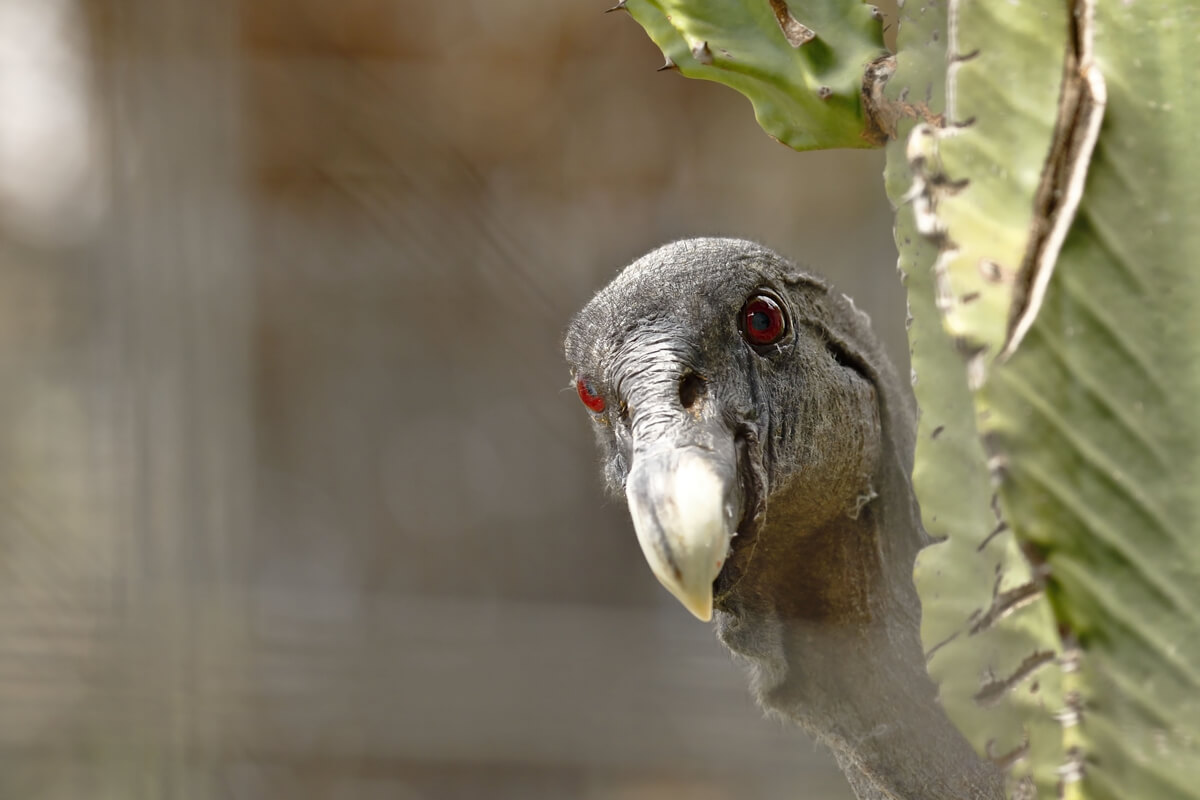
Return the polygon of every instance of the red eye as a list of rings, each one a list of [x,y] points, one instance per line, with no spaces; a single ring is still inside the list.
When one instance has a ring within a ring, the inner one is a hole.
[[[585,379],[581,378],[576,381],[576,386],[578,394],[581,400],[586,407],[595,413],[599,413],[603,412],[606,406],[605,399],[594,391],[589,381]]]
[[[750,343],[757,346],[771,345],[779,341],[786,332],[786,323],[783,311],[775,300],[765,294],[755,294],[747,301],[742,310],[741,319],[743,337]]]

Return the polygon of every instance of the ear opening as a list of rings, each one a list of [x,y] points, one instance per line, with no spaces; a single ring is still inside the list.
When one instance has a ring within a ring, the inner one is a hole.
[[[853,370],[869,383],[874,385],[877,379],[877,375],[862,358],[859,354],[851,350],[842,342],[832,338],[825,337],[825,347],[836,363],[840,366]]]

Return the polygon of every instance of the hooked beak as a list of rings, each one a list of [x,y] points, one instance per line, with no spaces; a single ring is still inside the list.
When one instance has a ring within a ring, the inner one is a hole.
[[[702,437],[715,444],[654,445],[649,451],[635,453],[626,484],[626,496],[637,537],[644,555],[657,578],[693,615],[706,622],[712,618],[714,582],[728,556],[744,502],[737,471],[737,458],[732,436],[719,435]]]

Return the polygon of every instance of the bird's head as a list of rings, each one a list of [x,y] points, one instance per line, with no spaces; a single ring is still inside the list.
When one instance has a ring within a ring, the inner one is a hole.
[[[920,607],[910,576],[916,553],[926,543],[911,488],[914,418],[908,389],[897,381],[864,316],[850,301],[764,247],[736,239],[696,239],[669,244],[632,263],[582,310],[570,326],[565,346],[578,393],[593,422],[610,491],[626,498],[640,545],[655,575],[692,613],[704,620],[716,614],[719,637],[749,663],[754,691],[764,707],[795,720],[830,744],[859,797],[1003,798],[1003,773],[979,757],[938,707],[919,636]]]
[[[695,616],[708,620],[716,609],[722,639],[745,655],[770,657],[764,623],[863,629],[881,614],[897,580],[907,605],[914,603],[909,575],[920,537],[908,483],[912,423],[907,404],[871,334],[866,317],[824,283],[761,245],[733,239],[694,239],[663,246],[631,264],[578,314],[567,333],[566,351],[577,390],[596,431],[608,488],[626,499],[641,548],[655,575]],[[881,536],[883,514],[905,517],[899,542]]]

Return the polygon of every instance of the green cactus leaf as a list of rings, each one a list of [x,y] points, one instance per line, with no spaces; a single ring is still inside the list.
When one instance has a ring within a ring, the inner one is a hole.
[[[757,120],[767,133],[796,150],[876,147],[881,142],[871,136],[861,99],[864,73],[869,63],[885,54],[881,20],[873,8],[855,0],[811,0],[786,3],[781,0],[629,0],[623,5],[664,53],[668,64],[686,76],[723,83],[746,96],[752,103]]]
[[[944,5],[902,8],[897,69],[886,90],[897,104],[924,100],[924,107],[899,123],[896,140],[889,144],[887,186],[897,210],[896,238],[910,306],[910,336],[916,395],[921,409],[914,479],[927,531],[944,540],[919,555],[914,577],[922,600],[922,636],[943,706],[979,752],[1010,768],[1009,789],[1014,796],[1053,793],[1068,745],[1056,714],[1067,707],[1065,697],[1072,678],[1061,669],[1063,649],[1050,603],[1002,513],[977,422],[977,412],[968,383],[965,341],[944,328],[938,306],[946,309],[944,278],[934,267],[944,267],[947,254],[962,253],[965,245],[952,240],[940,215],[959,195],[943,192],[946,162],[990,165],[986,148],[961,141],[985,125],[979,117],[969,127],[945,127],[946,35],[949,23]],[[1006,244],[1019,261],[1042,160],[1049,145],[1051,123],[1035,126],[1033,172],[1016,191],[1004,183],[998,202],[1018,203],[1025,221],[1010,222]],[[993,63],[980,49],[971,60],[954,65],[952,72]],[[985,307],[998,308],[999,331],[1003,332],[1006,305],[989,300]],[[951,216],[956,223],[969,218],[970,208],[954,206]],[[1002,93],[992,113],[1008,114]],[[952,96],[950,105],[962,106],[975,98]],[[965,237],[966,247],[975,247],[974,226]],[[1048,93],[1053,113],[1056,89],[1052,79]],[[1002,42],[1006,33],[993,27],[989,33]],[[1022,143],[1004,142],[1005,148],[1020,151]],[[953,145],[948,154],[940,152],[949,140]]]
[[[1020,5],[967,0],[954,3],[954,18],[947,31],[948,85],[945,126],[938,128],[937,161],[942,182],[935,198],[937,223],[946,238],[935,266],[939,303],[947,330],[977,358],[971,366],[973,383],[981,383],[992,360],[1004,349],[1011,315],[1023,292],[1022,274],[1029,251],[1041,243],[1035,213],[1044,176],[1058,174],[1046,168],[1055,136],[1060,100],[1076,96],[1062,92],[1069,28],[1067,3],[1046,3],[1036,10]]]
[[[1010,360],[996,367],[979,394],[979,406],[989,412],[981,426],[992,453],[1004,464],[1002,498],[1019,537],[1032,544],[1048,569],[1048,588],[1060,626],[1077,642],[1079,709],[1071,766],[1086,798],[1200,798],[1200,427],[1196,399],[1200,384],[1200,277],[1197,272],[1200,164],[1200,100],[1190,83],[1200,66],[1200,9],[1186,0],[1158,3],[1153,11],[1116,0],[1096,4],[1094,20],[1094,65],[1107,84],[1107,105],[1079,207],[1029,331]]]
[[[911,200],[913,224],[937,250],[932,271],[909,274],[915,370],[935,384],[916,387],[924,416],[914,478],[927,527],[948,540],[923,552],[917,569],[931,669],[948,712],[981,751],[999,754],[1020,730],[1027,749],[1012,764],[1010,789],[1021,797],[1030,781],[1042,796],[1090,798],[1200,798],[1200,529],[1200,438],[1193,399],[1200,388],[1200,285],[1194,269],[1200,204],[1192,188],[1200,177],[1199,104],[1185,82],[1200,64],[1193,45],[1200,37],[1200,14],[1185,2],[1163,3],[1152,14],[1118,0],[1053,7],[1030,8],[965,0],[952,4],[945,124],[917,127],[904,152],[914,184],[896,196]],[[993,596],[1013,611],[977,635],[986,577],[978,556],[996,561]],[[979,538],[988,464],[998,487],[994,537]],[[993,683],[993,694],[971,693],[974,675],[1011,676],[1036,663],[1042,666],[1018,681]],[[951,375],[945,359],[956,346],[966,375]],[[943,315],[945,339],[931,329],[935,306]],[[899,145],[893,145],[889,168],[899,168]],[[957,462],[944,453],[958,446]]]

